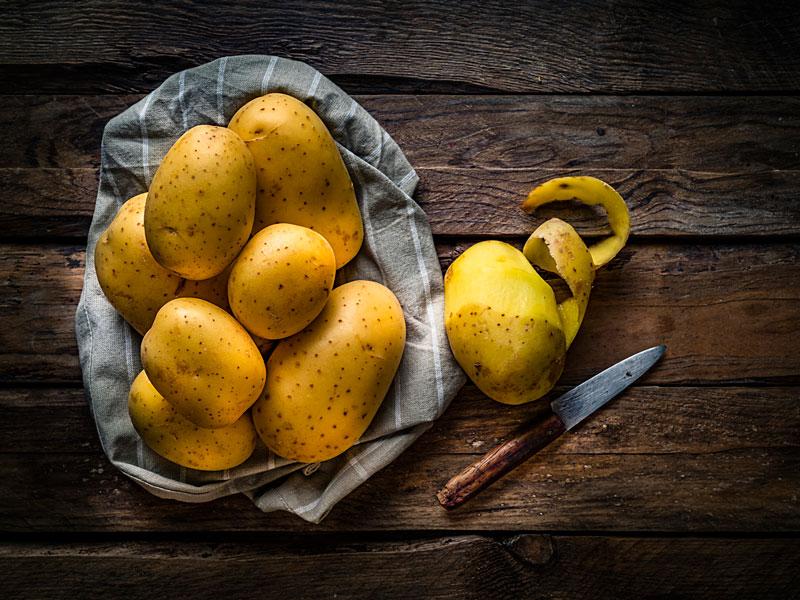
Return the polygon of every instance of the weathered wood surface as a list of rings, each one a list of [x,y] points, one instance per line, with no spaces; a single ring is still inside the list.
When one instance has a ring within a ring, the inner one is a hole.
[[[800,198],[800,15],[792,3],[710,2],[680,4],[593,0],[575,4],[432,1],[413,4],[305,2],[278,5],[192,2],[156,8],[90,0],[78,4],[5,2],[0,27],[0,126],[6,135],[0,151],[0,283],[0,477],[8,483],[0,497],[0,597],[243,597],[634,598],[799,597],[800,352],[798,346]],[[157,499],[116,471],[103,454],[81,389],[73,318],[82,283],[85,239],[94,206],[103,125],[175,72],[224,55],[247,53],[280,54],[309,62],[353,94],[397,140],[422,178],[415,198],[429,215],[443,269],[472,242],[499,236],[517,245],[542,219],[559,214],[588,236],[606,232],[602,216],[570,205],[528,217],[517,208],[533,184],[570,172],[599,176],[621,189],[633,212],[633,239],[620,258],[599,273],[585,326],[570,354],[561,390],[642,347],[666,342],[669,354],[648,376],[582,425],[462,508],[448,515],[433,494],[446,480],[542,410],[544,405],[500,406],[467,385],[441,419],[407,452],[338,505],[317,527],[286,514],[262,515],[242,496],[196,506]]]
[[[701,598],[706,599],[757,598],[786,600],[797,597],[800,575],[796,564],[800,543],[793,539],[763,539],[639,538],[526,534],[501,538],[465,535],[387,541],[351,539],[260,540],[236,543],[213,541],[170,542],[160,541],[103,542],[7,543],[0,546],[0,594],[18,599],[75,598],[105,600],[124,592],[127,597],[192,598],[330,598],[345,599],[384,598],[486,599],[491,598]]]
[[[187,2],[153,11],[144,7],[100,1],[81,2],[79,10],[63,10],[56,1],[31,3],[19,0],[5,3],[0,33],[0,72],[10,92],[63,91],[67,81],[75,93],[150,89],[174,71],[230,54],[274,53],[309,62],[354,93],[361,90],[554,92],[717,91],[797,91],[800,87],[800,22],[791,2],[755,3],[745,1],[683,3],[679,6],[658,1],[609,3],[597,0],[565,5],[541,1],[508,4],[494,0],[479,3],[439,0],[408,5],[368,0],[343,6],[340,2],[304,2],[288,4]]]
[[[0,498],[0,531],[122,532],[171,531],[311,531],[442,530],[727,531],[800,531],[800,455],[800,411],[795,388],[634,387],[465,506],[449,514],[439,506],[434,494],[448,479],[546,408],[544,403],[514,407],[493,403],[472,386],[465,386],[441,419],[398,459],[339,504],[321,525],[312,526],[284,513],[263,515],[242,497],[226,498],[201,507],[155,498],[119,473],[103,456],[81,389],[48,388],[0,390],[0,408],[4,416],[0,431],[0,476],[15,483]]]
[[[672,170],[521,169],[502,169],[434,167],[416,169],[421,179],[415,199],[426,213],[435,235],[492,237],[527,236],[545,219],[556,216],[568,221],[583,235],[606,235],[609,231],[602,210],[593,210],[570,203],[543,207],[530,216],[520,210],[522,201],[533,187],[554,177],[573,175],[591,175],[610,183],[627,199],[632,215],[632,236],[641,238],[666,236],[739,237],[800,236],[800,171],[768,171],[749,173],[710,173]],[[0,212],[4,227],[0,234],[2,240],[46,239],[52,237],[82,237],[87,234],[94,209],[99,172],[96,168],[44,169],[0,169],[0,185],[7,195]]]
[[[634,236],[734,236],[797,235],[800,231],[800,105],[795,97],[700,97],[497,96],[459,97],[363,96],[358,98],[397,140],[422,178],[416,198],[426,212],[436,235],[527,235],[541,218],[558,214],[574,223],[583,234],[599,234],[607,229],[593,212],[572,207],[547,208],[529,217],[519,210],[522,199],[537,184],[552,177],[575,173],[595,175],[616,186],[631,205]],[[4,240],[36,236],[86,236],[94,207],[99,163],[98,140],[105,122],[140,97],[138,96],[0,96],[0,120],[12,138],[0,151],[0,182],[8,198],[0,209]],[[58,123],[58,135],[53,136],[53,123]]]
[[[731,242],[680,244],[668,242],[628,245],[612,263],[597,273],[589,309],[580,333],[569,353],[562,383],[575,385],[615,362],[652,345],[664,344],[669,348],[665,357],[641,382],[654,384],[737,383],[797,384],[800,380],[800,350],[796,341],[800,325],[797,316],[800,305],[800,246],[793,242],[764,244]],[[6,325],[0,331],[0,382],[80,382],[80,375],[73,319],[83,284],[84,247],[80,245],[44,245],[2,244],[0,252],[0,317]],[[472,242],[466,241],[454,244],[442,243],[437,248],[443,269]]]
[[[602,96],[549,95],[545,96],[491,95],[469,96],[440,95],[424,96],[388,94],[354,96],[396,140],[415,167],[488,168],[524,169],[555,168],[678,170],[733,173],[800,169],[800,99],[795,96]],[[8,136],[0,151],[0,166],[7,168],[81,168],[99,166],[99,143],[105,123],[140,99],[143,95],[0,95],[0,125]]]

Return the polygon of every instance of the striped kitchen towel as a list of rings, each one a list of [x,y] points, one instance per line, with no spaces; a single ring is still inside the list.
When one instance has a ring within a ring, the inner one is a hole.
[[[305,64],[283,58],[256,55],[228,57],[170,76],[160,87],[107,123],[102,139],[100,183],[87,245],[85,282],[75,320],[84,385],[105,454],[117,468],[157,496],[197,503],[236,493],[244,493],[263,511],[286,510],[312,522],[320,522],[336,503],[405,450],[443,412],[465,379],[450,352],[443,325],[443,281],[427,217],[411,197],[419,178],[395,142],[359,104],[321,74]],[[124,201],[147,190],[158,165],[172,144],[190,127],[201,124],[226,125],[238,108],[252,99],[268,92],[283,92],[304,101],[322,118],[334,137],[353,181],[364,223],[365,239],[360,254],[337,274],[337,284],[361,278],[381,282],[394,292],[404,309],[408,342],[395,381],[370,427],[358,444],[339,457],[314,465],[292,463],[273,454],[260,442],[253,456],[237,468],[216,472],[203,472],[180,467],[149,450],[134,431],[127,412],[128,389],[141,368],[139,352],[141,338],[113,309],[98,286],[93,258],[95,244]]]

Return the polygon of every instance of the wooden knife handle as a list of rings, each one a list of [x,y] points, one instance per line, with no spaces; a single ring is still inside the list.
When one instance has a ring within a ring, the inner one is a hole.
[[[454,477],[437,493],[437,497],[442,506],[449,510],[460,506],[495,481],[519,465],[560,436],[566,430],[564,424],[556,414],[551,412],[547,416],[519,435],[507,441],[490,452]]]

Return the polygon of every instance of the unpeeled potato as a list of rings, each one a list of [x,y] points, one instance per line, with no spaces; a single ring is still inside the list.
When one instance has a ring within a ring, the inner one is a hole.
[[[145,231],[148,245],[156,261],[165,268],[187,279],[204,280],[218,275],[233,261],[250,236],[254,219],[256,176],[253,158],[241,138],[228,128],[201,125],[192,128],[179,138],[166,154],[151,183],[144,216]]]
[[[249,413],[245,413],[231,425],[218,429],[205,429],[192,423],[184,417],[155,389],[143,370],[135,379],[129,394],[129,413],[133,426],[147,445],[161,456],[180,465],[200,470],[221,470],[235,467],[247,460],[254,450],[257,436]]]
[[[139,333],[144,334],[151,326],[158,310],[167,302],[176,297],[182,286],[183,280],[158,264],[152,255],[146,243],[143,221],[147,193],[136,196],[125,202],[107,229],[98,240],[94,255],[97,278],[103,292],[113,306]]]
[[[334,249],[337,270],[355,257],[363,241],[363,225],[352,182],[333,138],[323,122],[312,109],[299,100],[285,94],[273,93],[255,99],[240,108],[229,123],[229,128],[244,139],[253,156],[257,170],[258,187],[254,230],[258,230],[276,223],[291,223],[310,228],[324,236]]]
[[[334,289],[322,313],[304,330],[280,342],[269,358],[267,383],[252,412],[257,432],[266,445],[277,455],[300,462],[315,462],[329,459],[346,451],[363,435],[387,393],[403,354],[406,330],[402,308],[392,292],[380,284],[369,281],[353,281]]]
[[[166,304],[158,313],[152,327],[144,337],[141,347],[142,364],[152,384],[183,416],[195,424],[207,428],[219,428],[231,425],[253,404],[263,389],[265,378],[265,364],[257,346],[244,328],[229,314],[217,306],[204,300],[191,298],[178,298]]]
[[[234,263],[228,281],[228,296],[233,314],[253,335],[268,339],[280,339],[295,334],[311,322],[322,310],[333,286],[335,275],[335,257],[330,245],[323,236],[307,228],[285,223],[268,226],[253,236]]]

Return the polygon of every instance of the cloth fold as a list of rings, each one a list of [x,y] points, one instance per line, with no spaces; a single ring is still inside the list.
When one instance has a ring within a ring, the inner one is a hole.
[[[428,220],[412,197],[419,178],[395,142],[357,102],[309,65],[275,56],[229,56],[173,75],[149,95],[108,122],[102,135],[100,179],[96,206],[88,237],[84,286],[76,316],[76,328],[84,385],[103,449],[115,466],[156,496],[199,503],[235,493],[245,493],[262,511],[287,510],[310,522],[320,522],[337,502],[399,455],[440,416],[462,384],[465,376],[451,355],[443,325],[443,282]],[[399,299],[406,317],[408,342],[397,375],[372,424],[356,446],[335,458],[315,466],[287,461],[271,453],[260,441],[252,457],[238,468],[208,473],[178,466],[152,452],[135,433],[127,412],[128,389],[141,369],[139,353],[141,338],[116,312],[99,289],[94,262],[95,244],[124,201],[146,190],[165,153],[183,132],[198,124],[226,125],[238,108],[255,97],[271,92],[283,92],[304,101],[321,117],[337,142],[355,187],[365,229],[365,242],[357,257],[337,273],[337,284],[358,279],[372,279],[389,287]]]

